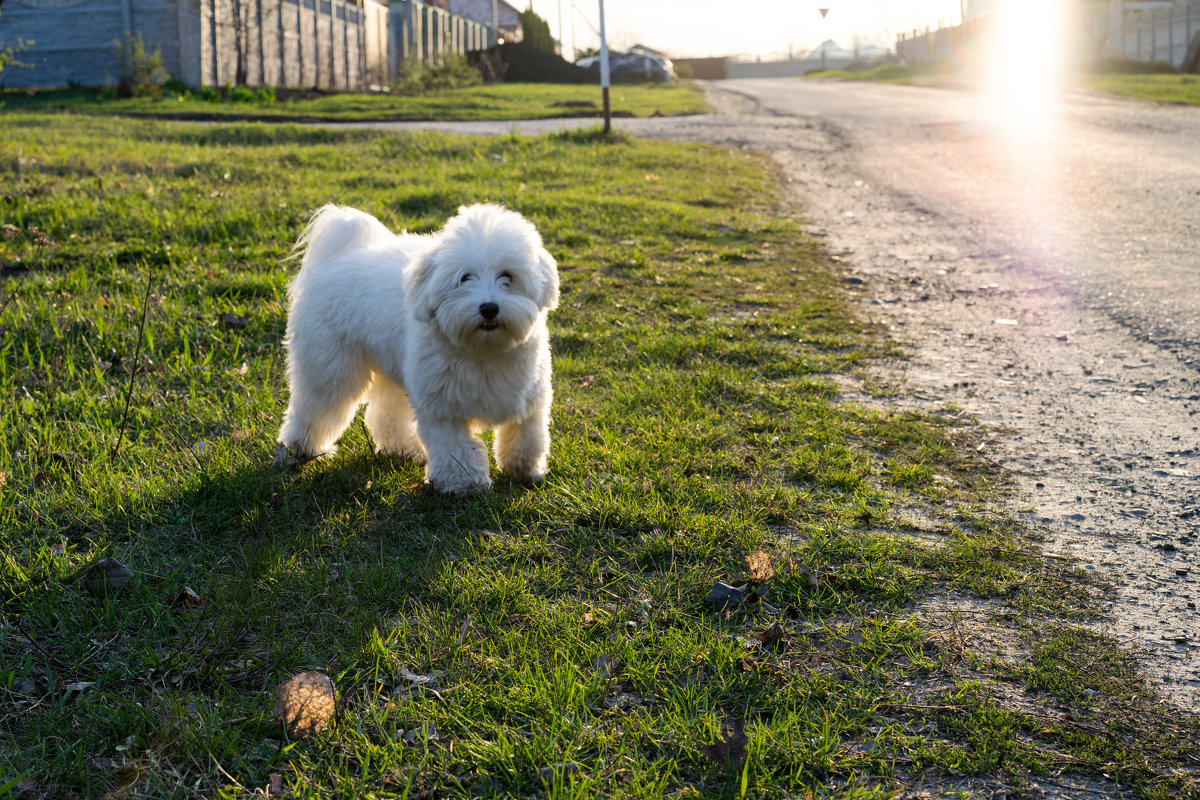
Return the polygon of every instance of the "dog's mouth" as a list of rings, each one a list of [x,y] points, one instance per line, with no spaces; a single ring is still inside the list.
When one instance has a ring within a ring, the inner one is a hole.
[[[478,326],[480,330],[489,331],[493,331],[499,329],[501,326],[499,322],[495,321],[487,321],[482,323]]]

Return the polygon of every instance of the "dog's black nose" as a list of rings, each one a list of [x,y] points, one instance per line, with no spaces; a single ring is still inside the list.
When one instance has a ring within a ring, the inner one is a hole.
[[[484,319],[490,321],[494,319],[499,314],[499,304],[492,302],[481,303],[479,307],[479,312]]]

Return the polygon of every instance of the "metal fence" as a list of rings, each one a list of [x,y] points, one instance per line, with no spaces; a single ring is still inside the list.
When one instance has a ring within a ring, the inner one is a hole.
[[[1129,59],[1134,61],[1168,63],[1177,68],[1184,64],[1189,47],[1200,32],[1200,0],[1176,0],[1172,3],[1163,2],[1160,7],[1148,6],[1142,10],[1134,10],[1128,7],[1098,4],[1087,12],[1086,31],[1076,31],[1076,39],[1070,47],[1075,47],[1079,58],[1093,58],[1100,53],[1109,58]],[[944,26],[899,34],[896,45],[897,53],[909,63],[921,63],[955,58],[978,51],[989,17],[985,16],[957,26]]]
[[[1108,52],[1113,56],[1144,62],[1163,62],[1178,67],[1183,63],[1189,46],[1196,34],[1200,32],[1200,0],[1178,0],[1167,8],[1123,12],[1119,30],[1110,32]]]

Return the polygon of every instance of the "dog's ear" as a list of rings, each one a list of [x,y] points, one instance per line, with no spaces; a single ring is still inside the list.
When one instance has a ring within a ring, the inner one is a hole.
[[[540,307],[547,310],[551,310],[557,307],[559,300],[559,278],[555,259],[544,249],[540,249],[537,258],[537,269],[541,291],[537,299]]]
[[[434,268],[433,262],[434,252],[428,252],[415,257],[404,270],[403,281],[408,304],[417,318],[426,321],[433,319],[435,309],[430,302],[429,285]]]

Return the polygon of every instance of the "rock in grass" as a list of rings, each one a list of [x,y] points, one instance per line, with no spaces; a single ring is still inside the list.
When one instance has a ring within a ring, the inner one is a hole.
[[[736,587],[718,581],[705,599],[704,604],[707,609],[714,611],[723,611],[736,608],[744,601],[748,588],[744,585]]]
[[[128,568],[115,558],[105,558],[88,568],[86,575],[87,582],[93,593],[97,595],[102,595],[109,591],[115,592],[121,589],[131,581],[133,574]]]
[[[274,716],[289,738],[296,739],[307,737],[329,727],[336,711],[336,693],[330,677],[317,672],[306,672],[297,675],[282,684],[277,690]]]

